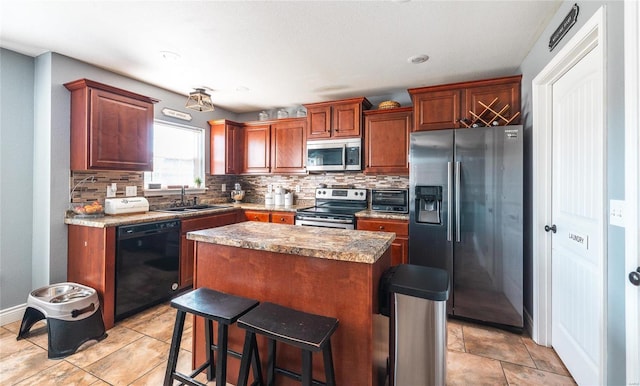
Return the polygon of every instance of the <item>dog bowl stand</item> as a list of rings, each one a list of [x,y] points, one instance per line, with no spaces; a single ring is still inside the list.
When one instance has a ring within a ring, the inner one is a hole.
[[[100,309],[99,299],[95,289],[74,283],[59,283],[37,289],[31,292],[28,297],[26,310],[22,320],[17,340],[27,337],[30,329],[39,320],[46,319],[48,332],[48,359],[62,358],[72,354],[84,343],[91,340],[99,341],[107,337]]]

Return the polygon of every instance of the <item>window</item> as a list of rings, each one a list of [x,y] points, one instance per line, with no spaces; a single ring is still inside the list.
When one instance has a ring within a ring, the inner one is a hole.
[[[205,134],[203,129],[155,120],[154,125],[153,145],[154,163],[154,172],[144,172],[144,182],[147,188],[149,183],[159,183],[165,189],[174,185],[195,187],[195,179],[199,178],[203,182],[205,173],[204,164],[204,146]]]

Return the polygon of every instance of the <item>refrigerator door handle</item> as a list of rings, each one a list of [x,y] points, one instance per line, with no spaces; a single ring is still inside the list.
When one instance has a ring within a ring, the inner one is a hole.
[[[461,166],[461,162],[456,162],[455,179],[455,197],[456,203],[455,201],[456,231],[456,242],[460,242],[460,213],[461,209],[460,204],[460,196]]]
[[[452,166],[452,162],[448,162],[447,165],[447,212],[448,210],[447,217],[447,241],[452,241],[453,237],[452,221],[453,211],[452,213],[453,190],[453,176],[452,174],[453,170]]]

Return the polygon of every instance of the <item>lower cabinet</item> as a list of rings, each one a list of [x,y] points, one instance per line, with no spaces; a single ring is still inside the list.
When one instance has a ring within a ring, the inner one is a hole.
[[[211,228],[237,223],[239,215],[237,211],[227,213],[212,215],[208,215],[192,218],[182,219],[181,224],[180,263],[179,270],[180,288],[185,288],[193,285],[194,257],[194,252],[195,242],[186,238],[187,233],[193,231]]]
[[[291,212],[264,211],[254,210],[245,210],[244,217],[246,221],[251,221],[268,222],[286,224],[290,225],[294,225],[295,221],[295,213]]]
[[[403,220],[385,219],[357,218],[357,229],[371,231],[392,232],[396,233],[396,237],[391,246],[391,265],[405,264],[408,263],[408,221]]]

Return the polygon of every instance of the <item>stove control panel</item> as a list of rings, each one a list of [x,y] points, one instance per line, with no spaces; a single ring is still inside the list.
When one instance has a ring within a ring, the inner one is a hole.
[[[315,196],[316,199],[331,200],[344,200],[367,201],[367,189],[360,189],[324,188],[317,188]]]

